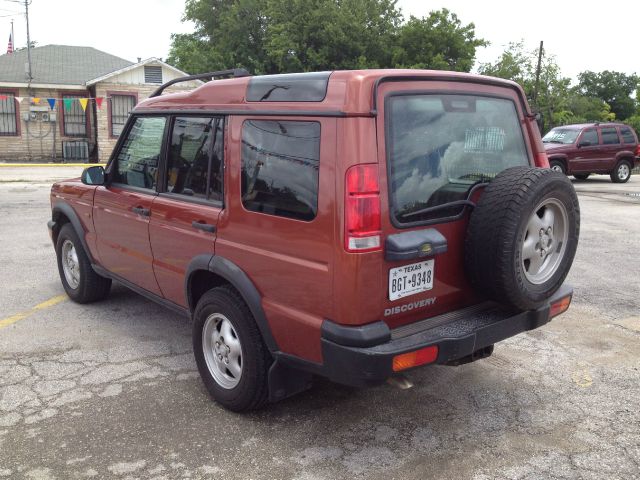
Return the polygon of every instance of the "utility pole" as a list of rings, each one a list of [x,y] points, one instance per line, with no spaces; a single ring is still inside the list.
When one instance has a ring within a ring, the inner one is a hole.
[[[27,43],[27,53],[28,59],[27,74],[29,85],[33,78],[32,73],[31,50],[30,32],[29,27],[29,15],[28,10],[29,0],[24,0],[25,7],[26,21]]]
[[[534,95],[533,101],[537,109],[537,101],[539,88],[539,84],[541,71],[541,65],[543,53],[543,41],[540,42],[540,43],[538,60],[536,72],[536,77]]]

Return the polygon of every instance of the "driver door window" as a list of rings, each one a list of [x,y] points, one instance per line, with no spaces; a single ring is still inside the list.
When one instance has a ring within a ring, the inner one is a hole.
[[[158,167],[166,121],[166,117],[138,117],[130,129],[117,157],[113,174],[113,182],[139,188],[155,190],[158,178]]]

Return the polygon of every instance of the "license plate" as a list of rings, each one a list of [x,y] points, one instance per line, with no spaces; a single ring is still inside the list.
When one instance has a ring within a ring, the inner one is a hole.
[[[427,261],[390,269],[389,274],[389,298],[391,301],[433,289],[434,264],[434,260]]]

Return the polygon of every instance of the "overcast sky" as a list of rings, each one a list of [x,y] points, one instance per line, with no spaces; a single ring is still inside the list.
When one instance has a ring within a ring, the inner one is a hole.
[[[407,18],[410,14],[420,17],[432,10],[446,7],[457,14],[464,23],[475,22],[477,35],[491,42],[491,47],[478,49],[477,58],[479,62],[494,61],[509,42],[523,39],[528,49],[535,49],[543,39],[547,53],[555,54],[564,75],[574,77],[583,70],[601,71],[607,69],[629,73],[640,72],[640,58],[637,54],[637,24],[640,17],[640,0],[620,0],[605,8],[605,4],[593,4],[575,1],[540,0],[530,3],[496,0],[399,0],[398,4]],[[39,45],[56,44],[91,46],[132,61],[153,56],[166,58],[169,50],[171,33],[191,31],[191,26],[180,22],[185,0],[110,0],[98,3],[85,0],[32,0],[30,7],[30,22],[31,36]],[[26,36],[24,15],[15,14],[25,8],[14,0],[0,0],[0,52],[4,53],[9,34],[11,17],[15,19],[16,46],[26,46]]]

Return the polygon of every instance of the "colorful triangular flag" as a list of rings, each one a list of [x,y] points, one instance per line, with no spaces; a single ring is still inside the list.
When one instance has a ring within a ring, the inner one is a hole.
[[[17,97],[14,97],[18,103],[21,103],[23,101],[24,97],[20,97],[16,96]]]
[[[103,97],[96,97],[95,100],[96,104],[99,110],[100,109],[102,108],[102,104],[104,99]]]
[[[32,101],[35,105],[39,105],[41,99],[38,97],[34,97],[33,96]]]
[[[85,111],[88,103],[89,98],[80,98],[79,101],[82,107],[83,111]]]
[[[8,97],[5,95],[0,95],[0,100],[7,100]]]
[[[72,98],[63,98],[64,107],[66,111],[70,111],[72,107],[74,99]]]
[[[47,101],[49,105],[51,110],[54,110],[55,108],[56,103],[56,99],[54,98],[48,98]]]

